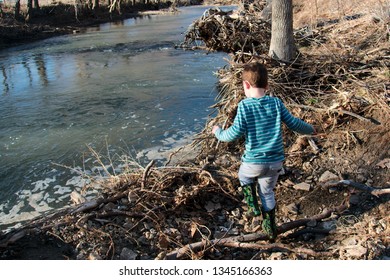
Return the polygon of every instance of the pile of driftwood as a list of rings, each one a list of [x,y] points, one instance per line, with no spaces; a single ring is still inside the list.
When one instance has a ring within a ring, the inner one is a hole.
[[[361,185],[357,186],[351,181],[336,181],[325,183],[319,188],[305,196],[299,195],[299,191],[286,186],[278,191],[296,191],[292,196],[300,197],[302,210],[306,203],[313,203],[320,198],[327,201],[327,206],[320,210],[314,207],[313,216],[291,216],[293,209],[283,215],[284,207],[280,207],[278,228],[279,236],[277,243],[269,243],[266,236],[261,232],[258,221],[245,216],[245,206],[242,202],[242,196],[238,191],[235,171],[220,166],[192,164],[188,163],[183,166],[165,166],[155,167],[153,161],[144,168],[131,169],[118,176],[112,176],[99,196],[93,199],[79,203],[83,200],[81,194],[72,194],[76,205],[44,215],[1,237],[0,242],[1,259],[15,259],[22,258],[30,248],[37,249],[33,244],[34,238],[54,240],[58,241],[58,251],[65,243],[68,249],[62,253],[63,258],[76,259],[234,259],[269,258],[276,252],[282,254],[281,258],[296,259],[329,259],[338,258],[345,248],[327,248],[330,241],[320,241],[321,247],[315,242],[305,244],[298,240],[301,236],[326,236],[341,231],[349,232],[348,227],[336,226],[336,222],[329,222],[329,217],[341,215],[350,205],[349,199],[344,196],[342,192],[330,193],[329,188],[340,187],[349,185],[375,197],[386,195],[390,189],[379,189]],[[388,217],[377,222],[375,227],[383,238],[388,235]],[[381,254],[381,250],[375,247],[370,259]],[[286,203],[279,193],[281,206]],[[378,239],[376,245],[383,246],[382,240]],[[49,255],[44,255],[40,258],[53,258]],[[231,166],[232,162],[226,162],[226,166]],[[380,211],[390,211],[387,207]],[[286,222],[282,222],[282,214]],[[291,175],[288,180],[294,180]],[[28,243],[24,246],[17,245]],[[48,254],[53,252],[44,251]]]
[[[295,259],[330,259],[338,256],[341,251],[316,248],[314,244],[309,246],[300,244],[293,246],[283,241],[306,234],[317,234],[326,235],[335,230],[324,222],[329,216],[342,213],[349,205],[343,196],[333,196],[333,201],[319,213],[309,217],[303,217],[279,224],[278,230],[281,237],[278,243],[269,244],[254,220],[248,220],[243,211],[242,196],[237,192],[235,174],[229,169],[207,165],[200,167],[196,165],[155,167],[152,161],[146,168],[132,169],[119,176],[112,176],[99,196],[93,199],[62,210],[49,213],[30,222],[26,225],[3,236],[0,243],[2,258],[19,258],[22,249],[16,245],[26,238],[30,240],[35,236],[55,239],[70,246],[64,257],[75,259],[216,259],[252,258],[260,253],[262,258],[269,256],[275,252],[283,252],[284,258]],[[329,194],[328,188],[349,183],[347,182],[333,182],[317,190],[313,196],[320,197]],[[379,196],[390,192],[382,190],[372,194]],[[366,192],[377,191],[369,186]],[[73,199],[82,196],[73,194]]]
[[[208,48],[228,50],[232,56],[228,66],[219,72],[220,84],[214,115],[207,123],[204,130],[197,135],[192,147],[200,147],[199,156],[190,162],[171,163],[171,157],[165,166],[155,166],[153,161],[146,167],[133,166],[122,174],[111,176],[98,197],[87,202],[78,192],[72,195],[76,205],[40,217],[19,228],[0,236],[0,255],[2,259],[23,258],[25,249],[20,244],[34,240],[34,236],[59,241],[71,247],[64,256],[73,259],[374,259],[383,257],[389,245],[389,186],[385,184],[388,179],[390,164],[388,149],[390,109],[385,89],[388,82],[385,69],[389,66],[390,52],[385,46],[386,37],[382,38],[377,28],[366,29],[366,41],[371,40],[370,49],[345,46],[339,50],[335,47],[352,39],[339,37],[337,42],[327,26],[319,28],[313,36],[301,31],[306,47],[315,46],[314,50],[322,49],[321,53],[302,52],[295,62],[290,64],[270,59],[265,55],[270,32],[268,23],[251,19],[247,12],[236,15],[211,9],[190,29],[186,43],[203,40]],[[286,132],[286,174],[281,177],[275,191],[278,203],[277,218],[279,236],[276,243],[270,243],[260,230],[260,221],[246,216],[237,178],[237,172],[243,147],[242,140],[228,144],[217,142],[210,132],[214,123],[228,127],[233,120],[238,102],[244,98],[240,79],[243,63],[258,59],[267,65],[270,75],[270,94],[280,97],[295,115],[315,124],[319,133],[318,138],[300,137]],[[181,155],[179,151],[171,156],[180,159]],[[208,26],[200,32],[199,26]]]
[[[230,11],[226,12],[218,8],[213,8],[206,11],[201,18],[195,21],[188,29],[181,47],[190,49],[203,48],[230,53],[235,53],[238,49],[242,52],[261,53],[268,49],[270,38],[270,22],[262,20],[254,21],[251,15],[241,16]]]
[[[221,146],[209,133],[212,126],[217,123],[225,127],[229,126],[233,121],[238,103],[245,97],[241,82],[241,74],[244,63],[256,60],[267,65],[269,72],[269,94],[281,98],[287,107],[297,113],[299,117],[306,116],[310,122],[326,119],[320,128],[320,133],[328,132],[328,128],[334,128],[335,124],[354,118],[366,123],[381,124],[372,117],[365,117],[365,112],[374,105],[381,107],[385,115],[390,116],[389,104],[390,104],[389,94],[386,89],[390,85],[384,75],[390,65],[390,51],[387,42],[386,32],[378,33],[378,28],[364,29],[364,37],[355,42],[356,46],[352,45],[352,38],[348,37],[343,38],[339,35],[331,34],[332,28],[338,21],[326,25],[322,24],[316,29],[304,27],[295,32],[295,36],[301,50],[308,48],[320,50],[325,49],[322,53],[315,52],[301,51],[292,63],[271,59],[267,54],[270,35],[270,24],[260,18],[260,13],[256,12],[251,15],[240,10],[234,13],[211,9],[192,25],[186,35],[185,45],[200,41],[209,49],[217,51],[222,49],[228,51],[232,55],[228,65],[217,73],[219,80],[219,94],[213,107],[217,110],[216,116],[210,119],[203,132],[199,134],[195,143],[202,144],[204,149],[208,149],[207,155],[217,146]],[[367,19],[359,17],[351,17],[349,21],[359,20],[359,27]],[[338,41],[349,42],[348,46],[343,44]]]

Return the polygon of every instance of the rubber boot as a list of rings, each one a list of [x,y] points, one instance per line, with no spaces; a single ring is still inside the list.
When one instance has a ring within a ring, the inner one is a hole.
[[[264,232],[269,238],[272,242],[273,241],[276,239],[277,233],[277,228],[275,220],[275,211],[276,207],[273,208],[273,209],[269,211],[264,211],[266,210],[262,209],[263,220],[262,224],[262,228]]]
[[[251,216],[259,216],[261,215],[261,211],[259,205],[256,192],[255,185],[253,184],[248,184],[250,185],[246,185],[242,186],[244,197],[245,200],[248,206],[248,214]]]

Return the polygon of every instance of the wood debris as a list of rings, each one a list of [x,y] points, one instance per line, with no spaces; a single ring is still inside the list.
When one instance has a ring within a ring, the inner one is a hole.
[[[132,168],[115,178],[95,199],[82,202],[76,193],[73,199],[81,204],[47,214],[0,236],[0,255],[2,259],[28,258],[28,252],[22,245],[46,241],[46,252],[52,243],[62,250],[60,255],[51,254],[48,258],[93,259],[357,259],[382,259],[389,255],[389,170],[387,166],[390,132],[389,121],[390,109],[385,90],[388,83],[388,69],[390,61],[387,33],[380,32],[382,23],[364,22],[364,16],[347,21],[331,22],[311,28],[301,28],[295,33],[301,52],[293,64],[270,59],[267,55],[270,32],[270,23],[258,17],[262,7],[253,6],[250,10],[240,11],[236,14],[215,9],[209,10],[189,28],[182,47],[189,48],[204,46],[210,51],[221,50],[232,54],[228,65],[219,71],[219,91],[213,113],[202,131],[196,135],[192,147],[200,149],[198,156],[189,162],[179,162],[175,165],[157,166],[154,162],[143,168]],[[315,125],[319,130],[316,138],[301,138],[286,130],[285,135],[286,154],[285,171],[276,187],[278,236],[276,243],[270,243],[261,231],[250,232],[248,225],[256,226],[254,221],[245,215],[245,206],[238,185],[237,172],[243,148],[243,140],[231,143],[219,143],[211,133],[211,125],[218,124],[228,127],[234,119],[237,105],[244,97],[240,79],[243,63],[258,59],[267,65],[270,75],[270,94],[281,98],[293,114]],[[336,41],[332,28],[354,23],[360,21],[355,26],[362,38],[354,39],[346,32],[340,34]],[[328,170],[337,181],[320,182],[320,178]],[[292,187],[300,182],[309,187],[303,192]],[[356,236],[354,243],[345,243],[352,236]]]

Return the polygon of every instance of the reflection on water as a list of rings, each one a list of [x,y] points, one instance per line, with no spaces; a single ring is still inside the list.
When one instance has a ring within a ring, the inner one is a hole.
[[[105,24],[80,34],[59,37],[14,48],[0,52],[0,159],[2,167],[0,171],[0,229],[7,224],[31,217],[48,209],[60,207],[69,203],[69,195],[71,191],[80,189],[86,182],[79,174],[99,170],[99,164],[91,154],[90,147],[103,154],[118,155],[119,160],[123,154],[133,157],[143,165],[151,157],[161,158],[166,151],[176,145],[185,143],[193,132],[201,130],[209,113],[208,107],[214,103],[216,77],[212,74],[224,65],[224,54],[217,53],[191,52],[173,48],[183,39],[183,34],[192,21],[203,13],[204,7],[184,8],[180,15],[151,16],[147,18],[126,20],[119,24]],[[62,167],[71,166],[73,170]]]

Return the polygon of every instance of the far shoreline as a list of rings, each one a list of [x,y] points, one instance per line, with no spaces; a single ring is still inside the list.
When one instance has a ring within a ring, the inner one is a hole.
[[[109,13],[107,7],[101,7],[101,10],[95,16],[89,15],[81,16],[77,21],[73,12],[66,10],[58,5],[52,5],[41,7],[41,9],[59,9],[56,15],[51,15],[51,11],[46,15],[36,16],[29,24],[21,20],[16,20],[10,10],[3,9],[3,15],[0,19],[0,51],[38,41],[59,36],[79,33],[88,28],[92,27],[96,27],[102,24],[113,23],[129,19],[154,15],[164,15],[180,13],[180,8],[192,6],[216,7],[221,6],[230,6],[226,3],[210,3],[207,1],[197,1],[200,3],[192,4],[181,4],[175,7],[169,5],[159,6],[148,5],[124,8],[120,14],[116,13]]]

